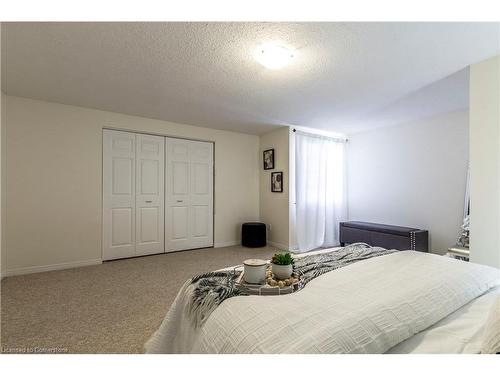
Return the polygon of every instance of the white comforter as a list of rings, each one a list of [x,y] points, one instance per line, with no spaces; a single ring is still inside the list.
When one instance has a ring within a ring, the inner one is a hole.
[[[300,292],[283,296],[244,296],[231,298],[223,302],[212,314],[200,329],[193,329],[183,310],[184,305],[182,289],[160,328],[146,345],[147,353],[383,353],[394,346],[437,322],[500,283],[500,270],[430,254],[411,251],[402,251],[396,253],[369,259],[325,274],[313,280]]]

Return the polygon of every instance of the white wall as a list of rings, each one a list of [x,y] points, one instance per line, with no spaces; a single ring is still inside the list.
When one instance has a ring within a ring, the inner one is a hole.
[[[470,156],[471,160],[470,183],[471,205],[470,250],[470,261],[500,268],[500,56],[470,66]]]
[[[3,164],[4,159],[2,155],[4,149],[2,146],[3,139],[2,134],[4,129],[2,125],[3,121],[4,111],[4,105],[3,94],[0,89],[0,278],[1,280],[4,271],[4,267],[2,245],[3,239],[2,235],[3,229],[3,202],[2,187],[4,179],[3,178]],[[0,72],[2,71],[2,67],[1,60],[2,62],[1,53],[1,21],[0,23]],[[1,72],[0,74],[0,87],[1,89]]]
[[[0,106],[1,110],[0,123],[0,169],[1,167],[0,176],[0,271],[1,277],[5,276],[6,265],[5,260],[5,238],[4,231],[6,220],[5,221],[6,193],[5,185],[6,181],[6,146],[5,148],[6,140],[5,132],[6,128],[5,120],[6,106],[5,94],[0,93]]]
[[[1,92],[1,114],[0,145],[0,162],[1,170],[0,177],[1,181],[0,186],[0,235],[0,247],[1,245],[0,258],[1,263],[0,268],[2,277],[5,276],[6,266],[6,251],[5,240],[6,208],[6,187],[5,189],[6,181],[6,123],[5,119],[6,115],[6,96]]]
[[[447,114],[433,117],[406,124],[377,129],[372,131],[351,135],[348,144],[348,198],[349,220],[356,220],[420,228],[429,230],[430,249],[433,253],[444,254],[449,246],[455,243],[459,233],[462,220],[468,155],[468,112],[454,112]]]
[[[6,96],[6,147],[7,168],[6,173],[6,200],[5,261],[8,274],[45,270],[58,265],[62,267],[100,262],[101,254],[102,145],[102,127],[134,130],[215,142],[215,246],[233,245],[240,242],[240,223],[259,219],[259,137],[244,134],[178,124],[102,111],[14,97]]]
[[[289,127],[282,127],[278,129],[260,136],[260,162],[259,166],[260,170],[260,218],[268,227],[268,241],[270,245],[283,249],[289,249],[289,183],[290,179],[289,172]],[[283,193],[271,192],[271,173],[283,171]],[[263,151],[272,148],[275,150],[275,168],[271,170],[263,170]]]

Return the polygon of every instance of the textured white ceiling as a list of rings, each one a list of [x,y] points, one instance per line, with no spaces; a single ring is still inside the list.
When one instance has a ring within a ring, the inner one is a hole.
[[[291,124],[348,133],[380,126],[387,119],[401,118],[406,121],[426,114],[427,106],[417,91],[470,65],[500,53],[499,23],[8,23],[2,23],[2,90],[8,94],[88,107],[201,126],[259,134],[277,125]],[[256,62],[252,56],[257,45],[272,40],[290,45],[298,50],[292,64],[279,71],[268,70]],[[434,95],[432,87],[422,90],[438,100],[431,100],[435,113],[463,106],[464,94],[456,87],[463,87],[464,74],[459,74],[437,86],[438,94]]]
[[[460,71],[424,87],[398,99],[387,106],[365,114],[350,123],[351,130],[350,133],[382,127],[406,123],[415,120],[440,114],[463,110],[467,110],[469,106],[469,68],[465,68]]]

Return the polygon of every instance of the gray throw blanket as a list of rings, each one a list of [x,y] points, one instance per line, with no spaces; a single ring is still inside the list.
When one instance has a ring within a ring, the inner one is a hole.
[[[237,288],[236,281],[241,272],[227,271],[221,271],[217,272],[211,272],[199,275],[189,280],[191,293],[189,300],[188,312],[195,327],[199,327],[204,323],[211,313],[218,306],[225,300],[235,296],[246,295],[246,293]],[[323,274],[348,265],[367,259],[396,252],[398,250],[388,250],[378,247],[372,247],[363,243],[357,243],[330,252],[295,258],[294,272],[300,275],[299,289],[303,288],[308,282]]]

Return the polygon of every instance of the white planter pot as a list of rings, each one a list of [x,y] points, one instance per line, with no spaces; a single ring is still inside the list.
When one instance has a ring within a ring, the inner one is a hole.
[[[272,272],[277,279],[283,280],[288,278],[292,275],[293,269],[293,265],[280,265],[272,264]]]
[[[266,271],[267,262],[265,260],[257,259],[248,259],[243,262],[244,266],[244,273],[243,277],[245,282],[252,284],[260,284],[265,281]]]

